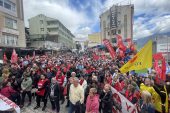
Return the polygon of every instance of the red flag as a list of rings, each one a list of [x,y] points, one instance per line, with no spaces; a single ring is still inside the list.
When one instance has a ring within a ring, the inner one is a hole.
[[[162,59],[163,55],[162,57],[162,53],[157,53],[153,55],[154,60],[158,60]]]
[[[158,82],[159,77],[160,79],[159,75],[161,75],[161,69],[159,67],[158,61],[157,59],[154,63],[154,68],[156,72],[157,76],[156,74],[156,81]]]
[[[110,40],[104,39],[103,42],[105,46],[106,46],[109,51],[112,58],[113,59],[114,59],[116,54],[115,55],[115,51],[112,46],[110,42],[108,41]]]
[[[166,62],[164,57],[162,60],[162,72],[160,77],[164,82],[166,79]]]
[[[18,56],[14,48],[13,51],[11,58],[11,63],[17,63],[18,59]]]
[[[166,80],[166,74],[165,76],[166,72],[166,64],[165,59],[162,54],[163,53],[157,53],[153,55],[153,57],[155,61],[154,65],[154,69],[155,69],[157,73],[156,78],[156,80],[159,84],[160,79],[164,81]],[[162,64],[160,68],[158,64],[158,63],[160,60]]]
[[[121,58],[124,58],[124,52],[121,50],[119,50],[119,54]]]
[[[5,53],[4,52],[3,59],[3,63],[7,63],[7,59],[8,60]]]
[[[119,48],[120,49],[124,51],[126,51],[126,47],[123,43],[122,38],[120,35],[117,35],[117,44]]]

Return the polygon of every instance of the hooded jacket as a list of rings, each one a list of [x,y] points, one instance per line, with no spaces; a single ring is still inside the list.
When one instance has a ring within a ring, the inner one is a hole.
[[[87,98],[86,105],[86,112],[95,113],[99,113],[99,95],[95,95],[92,97],[88,96]]]

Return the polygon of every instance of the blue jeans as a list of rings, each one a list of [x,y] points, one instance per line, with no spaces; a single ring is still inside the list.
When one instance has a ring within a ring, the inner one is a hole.
[[[82,113],[81,108],[81,104],[80,103],[76,103],[76,105],[75,105],[70,102],[69,108],[69,112],[67,113],[73,113],[75,110],[75,113]]]
[[[69,104],[69,108],[68,113],[73,113],[75,111],[76,107],[74,104],[73,105],[71,101]]]

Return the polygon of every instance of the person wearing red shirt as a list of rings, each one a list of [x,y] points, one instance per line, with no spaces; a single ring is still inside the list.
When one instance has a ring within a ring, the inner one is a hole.
[[[17,103],[17,105],[20,105],[20,101],[21,99],[19,93],[13,89],[10,85],[10,82],[8,81],[4,81],[2,84],[2,88],[0,92],[0,94],[4,95],[6,97],[12,101]]]
[[[38,109],[40,106],[41,99],[42,99],[44,103],[44,108],[43,106],[42,111],[44,111],[46,107],[47,101],[47,96],[48,92],[47,94],[48,90],[48,86],[49,82],[47,78],[46,79],[46,75],[42,74],[41,77],[41,79],[39,81],[37,87],[38,85],[37,93],[36,91],[37,96],[36,100],[37,102],[37,106],[33,109]]]
[[[56,79],[60,87],[60,97],[62,101],[61,104],[63,104],[65,100],[64,97],[63,93],[64,89],[64,85],[63,87],[65,77],[63,73],[60,71],[58,71],[56,77]]]

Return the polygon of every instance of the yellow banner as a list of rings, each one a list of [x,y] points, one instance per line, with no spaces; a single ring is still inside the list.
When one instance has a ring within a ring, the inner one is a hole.
[[[125,73],[129,71],[135,70],[139,70],[147,68],[151,68],[152,66],[152,40],[151,40],[146,44],[145,45],[135,56],[124,65],[120,68],[121,73]]]

